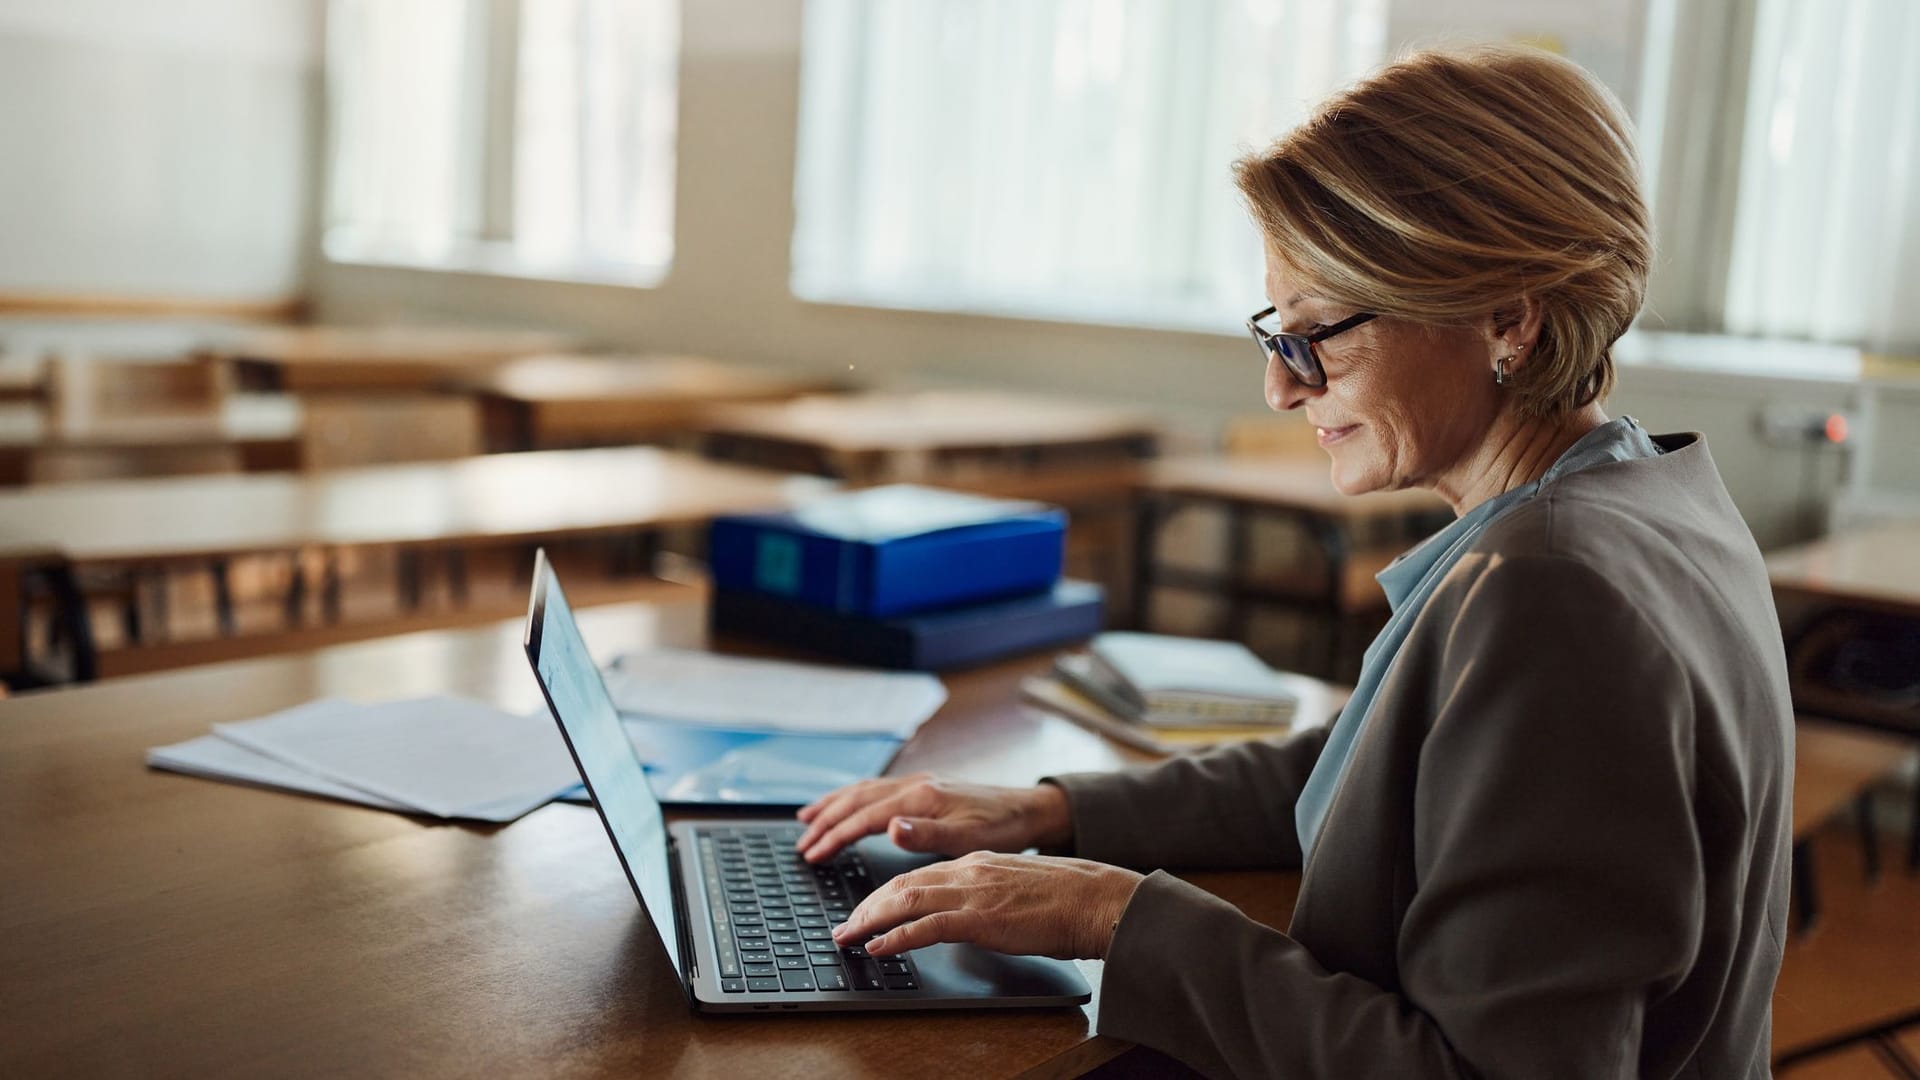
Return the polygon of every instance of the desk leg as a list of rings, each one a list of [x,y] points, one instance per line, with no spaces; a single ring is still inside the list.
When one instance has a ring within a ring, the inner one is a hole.
[[[324,564],[322,586],[322,610],[325,621],[331,624],[340,622],[342,615],[342,597],[343,585],[338,551],[334,549],[327,549],[324,554]]]
[[[98,677],[97,656],[86,599],[79,587],[72,565],[62,563],[39,570],[55,602],[55,639],[65,638],[71,653],[72,675],[76,682],[89,682]]]
[[[232,596],[229,559],[221,558],[212,561],[209,566],[217,618],[220,631],[223,636],[232,637],[236,632],[236,621]]]
[[[1226,504],[1228,516],[1228,549],[1226,559],[1226,589],[1225,636],[1230,640],[1245,643],[1249,637],[1251,621],[1251,602],[1246,592],[1250,570],[1254,512],[1246,504],[1234,502]]]
[[[1160,500],[1150,495],[1141,497],[1136,501],[1135,511],[1131,600],[1131,623],[1138,630],[1150,632],[1153,596],[1155,585],[1155,562],[1158,532],[1165,509]]]
[[[284,619],[287,629],[296,629],[303,623],[308,585],[305,562],[302,552],[296,551],[291,555],[290,578],[284,601]]]
[[[451,601],[455,607],[465,607],[469,593],[468,566],[465,548],[455,547],[449,549],[445,554],[445,572]]]
[[[1815,873],[1811,840],[1800,840],[1793,845],[1791,856],[1792,886],[1792,899],[1797,912],[1798,931],[1803,934],[1809,930],[1817,919],[1819,911],[1815,885]]]

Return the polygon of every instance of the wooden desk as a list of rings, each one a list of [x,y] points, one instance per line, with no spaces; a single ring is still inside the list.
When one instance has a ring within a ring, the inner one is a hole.
[[[36,405],[0,404],[0,486],[14,486],[49,479],[85,479],[204,472],[286,470],[299,464],[302,415],[297,401],[265,395],[238,395],[212,410],[164,413],[103,415],[59,423],[49,418],[47,410]]]
[[[42,400],[46,396],[47,372],[44,360],[37,357],[30,360],[10,358],[0,349],[0,403],[33,402]]]
[[[1776,601],[1781,613],[1795,710],[1804,714],[1869,728],[1920,742],[1920,708],[1831,684],[1821,666],[1822,659],[1856,635],[1869,619],[1907,627],[1920,634],[1920,522],[1906,522],[1846,533],[1774,553],[1766,559]],[[1909,842],[1909,867],[1920,868],[1920,793],[1916,793]]]
[[[248,554],[313,555],[326,565],[320,596],[328,621],[338,621],[342,598],[335,553],[350,546],[396,549],[401,553],[399,592],[408,609],[418,605],[421,591],[419,557],[432,551],[447,555],[454,594],[463,598],[459,554],[474,547],[598,537],[632,539],[649,552],[663,529],[703,522],[720,513],[780,508],[831,487],[831,482],[740,467],[650,448],[495,455],[443,463],[368,467],[327,472],[208,476],[53,486],[0,494],[0,557],[16,551],[58,551],[74,564],[143,572],[206,568],[214,574],[216,612],[225,633],[234,632],[233,606],[223,582],[228,560]],[[305,607],[306,577],[299,575],[286,599],[288,623],[297,623]],[[84,607],[64,613],[69,623],[85,629],[89,615]]]
[[[1149,627],[1154,589],[1167,587],[1220,593],[1228,599],[1223,634],[1238,641],[1246,639],[1253,605],[1263,603],[1305,611],[1327,620],[1326,653],[1318,674],[1339,674],[1346,614],[1385,604],[1374,574],[1414,541],[1453,518],[1445,503],[1428,491],[1401,491],[1347,497],[1334,488],[1324,454],[1307,456],[1204,456],[1153,462],[1139,485],[1140,499],[1133,562],[1136,624]],[[1228,525],[1226,566],[1218,573],[1161,565],[1156,554],[1161,529],[1174,510],[1196,504],[1224,509]],[[1318,564],[1277,580],[1252,581],[1252,534],[1256,518],[1283,518],[1299,524],[1319,552]]]
[[[460,386],[480,396],[490,451],[564,448],[593,445],[629,445],[700,429],[715,405],[779,401],[835,388],[831,380],[790,376],[693,357],[550,354],[512,360],[459,381]]]
[[[0,992],[8,1036],[0,1041],[0,1075],[128,1073],[441,1076],[609,1073],[643,1076],[1074,1076],[1120,1053],[1125,1044],[1091,1035],[1095,1006],[1066,1010],[720,1018],[692,1014],[590,808],[554,804],[504,828],[469,827],[145,770],[144,750],[328,693],[370,698],[453,691],[521,710],[539,704],[513,621],[496,629],[411,635],[296,656],[208,667],[0,700],[0,856],[10,885],[0,902]],[[1017,679],[1046,665],[1040,656],[950,678],[951,701],[902,752],[896,770],[933,769],[982,781],[1026,783],[1049,771],[1122,765],[1125,753],[1069,723],[1014,703]],[[701,640],[700,609],[629,606],[581,611],[582,630],[598,657],[650,643],[691,644]],[[1294,874],[1241,872],[1189,876],[1264,921],[1284,926],[1298,884]]]
[[[240,388],[296,392],[369,392],[431,389],[513,358],[568,348],[566,335],[535,331],[507,331],[441,327],[367,327],[309,326],[263,331],[210,346],[205,355],[232,366]]]

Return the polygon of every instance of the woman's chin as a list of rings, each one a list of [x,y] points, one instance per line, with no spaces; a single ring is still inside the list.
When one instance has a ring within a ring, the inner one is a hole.
[[[1344,462],[1336,451],[1332,454],[1331,477],[1335,490],[1345,496],[1357,496],[1379,490],[1382,486],[1380,479],[1373,471],[1350,462]]]

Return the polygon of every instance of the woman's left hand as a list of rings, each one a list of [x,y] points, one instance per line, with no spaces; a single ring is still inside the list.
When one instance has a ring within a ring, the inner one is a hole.
[[[888,955],[939,942],[968,943],[1004,953],[1042,955],[1062,959],[1104,959],[1110,945],[1114,928],[1143,875],[1122,868],[1075,858],[978,852],[895,876],[867,897],[833,933],[835,942],[844,947],[864,944],[869,954]]]

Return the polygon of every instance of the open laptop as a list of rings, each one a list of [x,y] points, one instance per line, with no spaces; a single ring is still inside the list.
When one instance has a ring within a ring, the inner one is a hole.
[[[802,828],[790,818],[676,822],[669,828],[543,550],[537,556],[524,644],[532,668],[646,917],[651,921],[696,1010],[720,1012],[768,1010],[866,1010],[1080,1005],[1090,1000],[1090,988],[1071,964],[1046,958],[1009,956],[970,946],[941,944],[882,959],[834,945],[829,933],[869,891],[896,874],[933,860],[904,852],[881,837],[866,837],[828,865],[809,866],[792,850]]]

